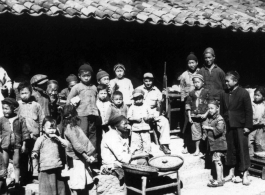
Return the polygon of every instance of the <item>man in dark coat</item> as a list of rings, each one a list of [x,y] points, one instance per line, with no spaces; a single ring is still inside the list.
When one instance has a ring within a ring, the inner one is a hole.
[[[226,121],[227,125],[227,136],[226,134],[227,142],[227,166],[231,167],[229,174],[225,179],[227,181],[233,178],[234,174],[235,168],[243,174],[243,184],[247,185],[251,184],[248,178],[248,169],[250,165],[250,159],[248,145],[248,134],[253,124],[253,113],[251,104],[251,100],[248,92],[244,89],[238,85],[239,79],[239,74],[235,71],[231,71],[226,74],[225,81],[228,89],[220,94],[220,113]]]
[[[225,74],[223,70],[218,66],[215,63],[215,53],[213,49],[211,48],[206,48],[203,54],[204,56],[204,67],[201,68],[197,73],[203,75],[205,83],[204,84],[204,88],[209,90],[210,99],[218,99],[221,92],[226,88],[225,83]]]

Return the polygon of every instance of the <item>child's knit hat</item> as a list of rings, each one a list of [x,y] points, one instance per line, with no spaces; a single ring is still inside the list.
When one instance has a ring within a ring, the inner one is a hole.
[[[7,97],[7,99],[6,97],[3,101],[2,99],[2,104],[6,104],[14,106],[15,109],[19,107],[19,105],[17,101],[15,99]]]
[[[108,76],[110,75],[105,71],[101,69],[99,69],[99,71],[96,76],[98,82],[101,78]]]
[[[143,90],[139,89],[136,88],[133,92],[132,94],[134,99],[135,98],[139,96],[144,96],[144,94],[145,94]]]
[[[124,65],[122,64],[116,64],[113,69],[114,71],[115,72],[117,68],[120,68],[124,70],[125,71],[126,70]]]
[[[69,82],[67,83],[74,81],[78,82],[78,78],[75,76],[77,75],[71,74],[66,78],[66,82]]]
[[[90,64],[86,63],[85,63],[79,67],[78,72],[83,71],[88,71],[92,73],[93,73],[93,70]]]
[[[195,74],[194,76],[193,74],[192,80],[194,80],[194,78],[199,78],[203,83],[204,81],[204,79],[202,75],[200,74]]]
[[[189,60],[193,60],[197,62],[198,62],[198,60],[196,56],[195,56],[193,52],[191,52],[187,57],[187,63]]]

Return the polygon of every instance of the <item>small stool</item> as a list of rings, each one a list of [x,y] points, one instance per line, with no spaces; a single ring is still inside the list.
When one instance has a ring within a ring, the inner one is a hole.
[[[262,179],[265,180],[265,159],[260,159],[253,157],[250,158],[251,163],[251,167],[249,168],[249,172],[254,174],[257,175],[261,176]]]
[[[175,187],[177,188],[177,195],[181,195],[181,187],[179,174],[177,169],[176,171],[160,172],[159,171],[157,175],[148,177],[149,176],[142,176],[141,179],[142,180],[141,189],[139,189],[135,187],[127,185],[127,182],[126,185],[127,191],[130,190],[131,190],[137,193],[144,195],[146,195],[146,192],[155,191],[162,189],[165,189]],[[160,177],[161,177],[176,173],[176,182],[173,182],[171,183],[158,186],[151,187],[147,188],[147,182],[149,178],[150,180],[155,177],[155,178]],[[126,177],[125,180],[126,182]]]

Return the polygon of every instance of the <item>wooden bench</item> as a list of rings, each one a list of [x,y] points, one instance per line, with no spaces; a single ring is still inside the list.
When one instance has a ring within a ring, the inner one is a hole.
[[[265,180],[265,159],[261,159],[253,157],[250,158],[251,164],[251,165],[249,169],[249,171],[251,174],[261,176],[262,179]]]

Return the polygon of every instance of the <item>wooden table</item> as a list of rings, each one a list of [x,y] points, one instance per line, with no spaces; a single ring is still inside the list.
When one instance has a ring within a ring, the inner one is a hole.
[[[177,169],[176,171],[160,172],[157,173],[157,174],[150,176],[140,176],[142,181],[141,182],[141,188],[139,189],[135,187],[127,185],[126,179],[128,180],[131,178],[126,178],[126,176],[125,174],[125,182],[127,190],[127,194],[128,194],[128,190],[130,190],[143,195],[146,195],[146,192],[156,191],[158,190],[170,188],[176,187],[177,194],[180,195],[181,193],[181,187],[179,174]],[[147,185],[147,181],[149,180],[152,181],[152,178],[163,177],[171,174],[176,174],[176,180],[171,183],[158,186],[150,187],[148,189]],[[127,175],[127,177],[131,174],[133,173],[131,173]]]

